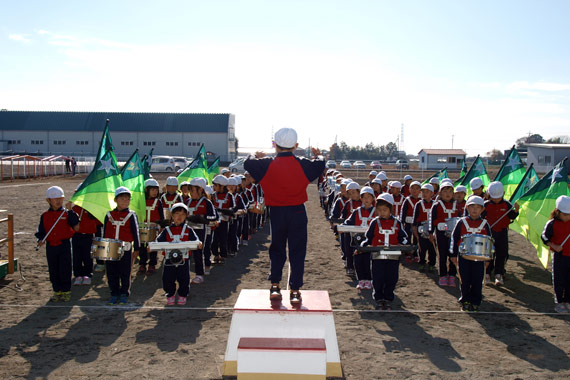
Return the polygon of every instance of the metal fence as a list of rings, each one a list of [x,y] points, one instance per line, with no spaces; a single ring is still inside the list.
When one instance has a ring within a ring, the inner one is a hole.
[[[75,169],[71,161],[64,156],[51,156],[43,157],[23,155],[8,156],[0,157],[0,181],[10,181],[16,179],[24,179],[45,177],[54,176],[71,176],[84,173],[87,173],[91,171],[94,163],[93,158],[81,157],[76,161]]]

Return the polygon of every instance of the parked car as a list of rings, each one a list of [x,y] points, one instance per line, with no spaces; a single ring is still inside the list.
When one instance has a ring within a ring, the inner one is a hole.
[[[150,170],[153,172],[170,172],[174,173],[176,170],[176,166],[174,158],[170,156],[153,156]]]
[[[228,167],[231,173],[244,172],[244,165],[245,157],[240,157],[242,158],[237,158],[236,160],[231,163],[230,163],[229,167]]]
[[[327,161],[325,166],[328,168],[336,168],[336,162],[333,160],[329,160]]]
[[[342,162],[341,160],[340,167],[343,168],[351,168],[352,166],[350,162],[351,161],[344,160]]]
[[[175,169],[178,173],[178,170],[183,169],[188,165],[189,161],[186,157],[180,156],[175,156],[173,157],[175,164]]]
[[[378,161],[372,161],[370,164],[370,168],[375,169],[382,169],[382,166],[380,162]]]
[[[355,161],[353,165],[354,168],[359,169],[366,169],[366,164],[362,161]]]
[[[409,169],[409,164],[407,160],[397,160],[395,165],[396,169]]]

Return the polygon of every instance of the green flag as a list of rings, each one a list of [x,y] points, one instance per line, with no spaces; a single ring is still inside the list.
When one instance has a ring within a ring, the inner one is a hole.
[[[473,179],[479,177],[482,181],[485,188],[490,182],[490,180],[483,162],[479,155],[478,155],[466,174],[458,185],[462,185],[466,186],[467,190],[466,198],[468,197],[473,193],[470,187],[470,181]]]
[[[193,161],[177,176],[179,183],[184,181],[188,181],[192,178],[202,177],[208,180],[208,169],[207,165],[206,152],[203,144]]]
[[[468,170],[467,167],[466,160],[463,160],[462,167],[460,173],[460,178],[465,176]]]
[[[514,191],[509,200],[512,203],[516,202],[519,198],[532,188],[540,180],[533,166],[535,164],[531,163],[517,187]]]
[[[113,150],[106,150],[100,159],[96,160],[92,171],[80,186],[70,200],[75,204],[83,208],[88,211],[100,221],[103,222],[107,212],[115,208],[114,193],[117,187],[122,186],[122,181],[116,158]]]
[[[505,193],[504,198],[509,199],[515,191],[522,179],[526,171],[525,167],[514,145],[510,151],[498,172],[494,180],[503,183]]]
[[[425,180],[422,184],[422,185],[430,182],[431,179],[437,177],[440,181],[445,178],[449,178],[447,170],[447,167],[446,167],[435,173]]]
[[[143,158],[141,158],[141,163],[143,170],[143,175],[145,180],[150,178],[150,172],[152,160],[152,157],[154,148],[152,148],[149,153],[148,155],[143,156]]]
[[[526,193],[516,201],[520,206],[519,215],[515,223],[511,223],[511,228],[526,237],[527,239],[537,250],[538,257],[543,266],[546,268],[548,264],[548,260],[550,256],[549,247],[542,242],[541,235],[545,225],[550,218],[551,213],[554,209],[556,200],[560,195],[570,195],[568,174],[564,164],[566,158],[559,163]]]
[[[208,167],[208,175],[209,183],[211,184],[214,177],[219,174],[220,157],[217,157],[213,163]]]
[[[131,192],[131,199],[129,208],[136,212],[139,224],[144,222],[146,213],[146,200],[144,186],[144,169],[137,149],[127,161],[121,170],[121,177],[123,181],[123,186],[127,187]]]
[[[96,161],[101,159],[106,152],[109,151],[114,151],[114,147],[112,143],[109,131],[109,124],[110,120],[108,119],[107,119],[103,134],[101,139],[100,144],[96,158],[95,156]]]

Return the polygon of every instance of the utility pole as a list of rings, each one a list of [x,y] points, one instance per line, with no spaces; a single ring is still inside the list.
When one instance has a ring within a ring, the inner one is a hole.
[[[453,150],[454,146],[454,135],[452,135],[452,142],[451,146],[452,145],[451,147]]]

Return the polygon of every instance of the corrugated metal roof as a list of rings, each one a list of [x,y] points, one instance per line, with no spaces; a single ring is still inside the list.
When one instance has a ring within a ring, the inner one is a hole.
[[[426,154],[437,155],[467,155],[465,154],[467,153],[460,149],[423,149],[418,153],[425,152]]]
[[[91,131],[102,131],[105,125],[106,120],[110,119],[110,131],[183,132],[227,132],[230,114],[169,113],[137,113],[115,112],[71,112],[23,111],[0,111],[0,130],[28,130]]]

